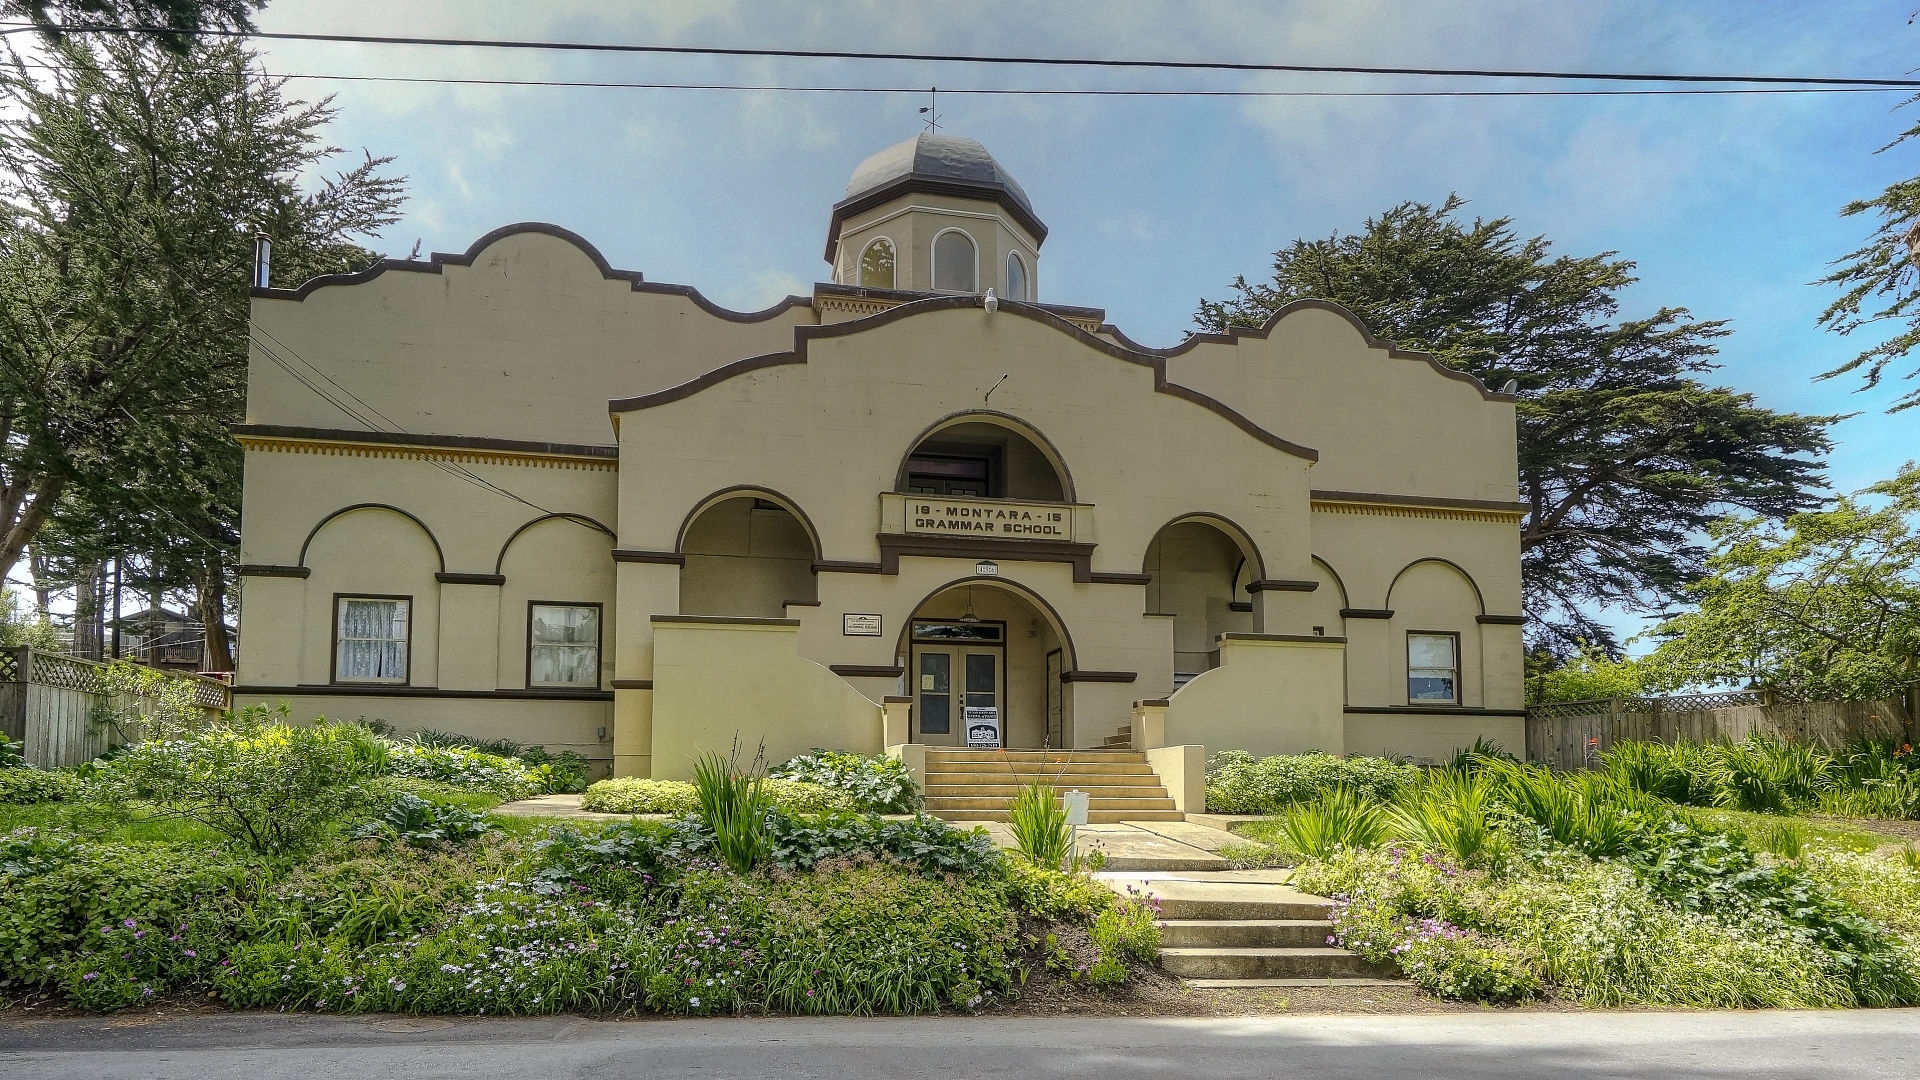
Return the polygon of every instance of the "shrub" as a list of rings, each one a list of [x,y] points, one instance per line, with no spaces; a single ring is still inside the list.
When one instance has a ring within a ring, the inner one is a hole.
[[[1386,836],[1387,818],[1383,809],[1348,788],[1336,788],[1323,794],[1317,802],[1295,806],[1282,819],[1281,834],[1295,852],[1324,859],[1343,849],[1360,849],[1374,847]]]
[[[353,834],[358,837],[391,837],[415,847],[463,844],[493,829],[484,815],[454,807],[441,806],[411,793],[401,792],[390,802],[378,819],[363,824]]]
[[[958,830],[940,820],[924,816],[905,821],[883,819],[877,816],[846,813],[795,818],[776,812],[768,821],[768,854],[774,864],[784,870],[804,872],[829,859],[856,856],[873,856],[889,859],[927,873],[959,873],[978,876],[997,873],[1003,860],[984,829]]]
[[[555,755],[542,746],[527,746],[511,738],[479,739],[451,732],[423,728],[410,739],[414,745],[438,749],[462,749],[505,759],[514,759],[521,763],[539,793],[577,793],[586,790],[588,778],[587,760],[571,749]]]
[[[1023,859],[1007,859],[1004,864],[1004,890],[1010,902],[1021,912],[1040,919],[1088,924],[1099,915],[1113,907],[1118,899],[1112,890],[1085,875],[1039,866]]]
[[[533,771],[517,760],[457,746],[438,746],[418,741],[412,740],[391,745],[387,766],[390,775],[425,779],[490,793],[507,800],[522,799],[542,792],[543,785]]]
[[[1494,799],[1538,825],[1554,842],[1578,849],[1596,858],[1617,856],[1631,849],[1637,829],[1646,818],[1665,816],[1668,812],[1649,797],[1604,773],[1557,775],[1543,767],[1495,761],[1485,769]]]
[[[0,804],[33,804],[70,801],[80,799],[84,792],[84,783],[76,773],[62,770],[43,770],[27,767],[0,768]]]
[[[1751,812],[1784,813],[1814,803],[1828,785],[1833,759],[1816,746],[1755,734],[1740,742],[1715,746],[1710,763],[1720,805]]]
[[[1627,741],[1616,744],[1602,755],[1603,771],[1618,782],[1635,790],[1681,805],[1708,806],[1714,803],[1716,788],[1710,773],[1707,752],[1697,744],[1668,745],[1654,742]]]
[[[1020,853],[1037,866],[1056,869],[1066,866],[1073,856],[1073,830],[1066,812],[1053,788],[1047,784],[1036,782],[1022,787],[1011,803],[1009,815],[1010,828]]]
[[[1313,801],[1335,788],[1348,788],[1375,802],[1389,802],[1401,788],[1419,778],[1420,769],[1412,764],[1362,757],[1341,758],[1322,753],[1255,759],[1243,751],[1226,751],[1213,755],[1208,762],[1207,807],[1215,813],[1277,814],[1296,804]]]
[[[532,890],[545,894],[568,894],[582,890],[611,903],[642,903],[673,875],[703,859],[711,858],[713,835],[697,819],[690,817],[671,822],[632,822],[597,831],[583,831],[566,825],[551,829],[537,847]]]
[[[139,744],[113,760],[89,791],[110,805],[129,798],[153,804],[153,814],[194,820],[259,853],[285,853],[312,845],[341,819],[362,809],[374,795],[368,783],[377,769],[377,740],[357,725],[322,722],[308,727],[274,722],[286,715],[255,706],[184,739]]]
[[[691,783],[631,777],[624,777],[598,781],[587,787],[582,804],[584,810],[608,813],[683,815],[695,812],[698,805],[694,787]]]
[[[1096,914],[1090,928],[1090,938],[1096,950],[1096,957],[1088,970],[1088,980],[1095,984],[1117,984],[1126,982],[1130,971],[1128,962],[1151,963],[1158,960],[1161,941],[1158,901],[1129,887],[1129,895]]]
[[[883,814],[907,814],[916,812],[921,807],[921,794],[904,762],[884,755],[868,756],[845,752],[816,749],[791,759],[768,771],[771,778],[816,784],[848,795],[853,801],[853,808]]]
[[[26,764],[23,744],[12,739],[4,733],[0,733],[0,769],[10,769],[24,767]]]
[[[1388,810],[1390,824],[1403,837],[1465,865],[1482,865],[1502,858],[1505,849],[1504,838],[1490,824],[1491,780],[1483,774],[1445,770],[1433,772],[1417,784],[1406,789],[1400,802]]]
[[[1826,847],[1813,847],[1802,855],[1800,865],[1806,875],[1844,903],[1895,932],[1907,936],[1913,944],[1920,945],[1920,858],[1886,859],[1876,855],[1848,852]]]

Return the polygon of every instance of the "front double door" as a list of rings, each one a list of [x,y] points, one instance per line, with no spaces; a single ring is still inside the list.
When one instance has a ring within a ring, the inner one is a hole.
[[[916,682],[914,717],[914,740],[932,745],[990,747],[1005,746],[1003,651],[998,647],[916,644],[914,650]]]

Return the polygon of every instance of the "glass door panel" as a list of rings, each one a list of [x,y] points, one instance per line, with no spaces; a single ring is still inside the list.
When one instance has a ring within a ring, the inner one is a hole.
[[[964,691],[966,739],[969,746],[982,745],[983,739],[975,735],[975,727],[985,723],[993,728],[991,746],[1004,746],[1005,719],[1000,710],[999,650],[968,650],[964,656]]]
[[[916,718],[921,736],[936,737],[926,741],[946,741],[951,733],[952,704],[951,697],[951,670],[953,655],[949,650],[923,649],[919,654]]]

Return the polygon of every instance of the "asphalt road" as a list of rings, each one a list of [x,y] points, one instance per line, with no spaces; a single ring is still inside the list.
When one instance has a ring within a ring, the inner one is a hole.
[[[39,1021],[0,1016],[0,1078],[15,1080],[61,1077],[217,1080],[329,1080],[333,1078],[666,1078],[670,1077],[865,1080],[873,1078],[1100,1078],[1288,1078],[1408,1077],[1429,1080],[1559,1077],[1880,1080],[1920,1077],[1920,1010],[1829,1013],[1498,1013],[1401,1016],[1313,1016],[1228,1019],[970,1019],[595,1021],[574,1019],[492,1020],[235,1015],[160,1021],[121,1018]]]

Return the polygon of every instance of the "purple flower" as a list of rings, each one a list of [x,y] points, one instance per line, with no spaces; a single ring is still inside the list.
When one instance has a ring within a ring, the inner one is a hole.
[[[82,981],[91,981],[96,979],[100,976],[98,972],[87,972],[82,977]]]
[[[125,928],[132,929],[136,928],[137,924],[134,919],[128,918],[122,924]]]

